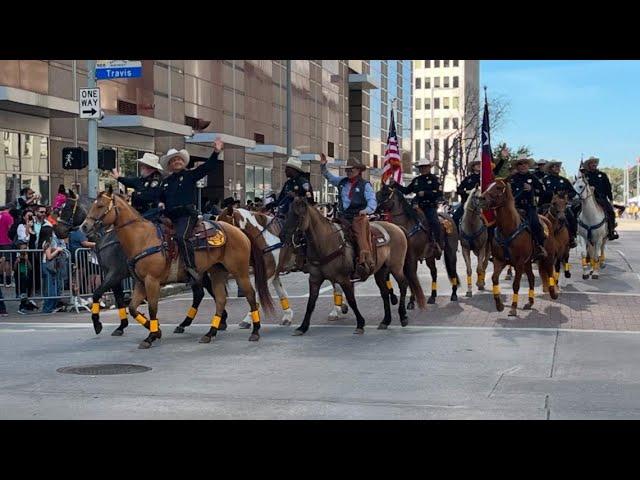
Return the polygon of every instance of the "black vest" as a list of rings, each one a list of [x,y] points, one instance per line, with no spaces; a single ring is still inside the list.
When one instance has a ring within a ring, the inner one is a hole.
[[[362,210],[366,209],[367,205],[367,201],[365,195],[365,187],[368,182],[360,177],[353,188],[353,190],[349,207],[345,210],[342,199],[342,191],[349,182],[349,178],[347,177],[341,180],[338,185],[339,195],[339,209],[342,214],[349,217],[357,215]]]

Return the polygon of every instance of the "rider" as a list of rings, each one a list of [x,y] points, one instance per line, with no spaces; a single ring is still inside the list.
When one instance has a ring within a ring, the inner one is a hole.
[[[536,178],[542,182],[543,179],[546,175],[546,166],[548,162],[544,159],[540,159],[535,162],[535,168],[532,173]]]
[[[464,206],[471,191],[480,185],[480,180],[481,160],[473,160],[468,163],[468,168],[472,172],[464,178],[456,190],[457,194],[461,196],[461,201],[453,215],[453,219],[458,226],[464,213]]]
[[[553,160],[549,160],[546,165],[547,175],[543,178],[542,182],[545,188],[545,191],[540,198],[541,205],[549,204],[552,200],[553,194],[565,194],[570,202],[577,194],[577,193],[568,179],[560,175],[561,161]],[[568,227],[570,234],[570,248],[576,247],[577,221],[572,209],[568,206],[566,210],[566,216]]]
[[[359,253],[355,272],[357,276],[353,279],[364,280],[373,273],[375,266],[372,251],[369,221],[367,215],[373,214],[377,207],[376,198],[371,184],[366,180],[362,178],[362,173],[367,167],[356,160],[345,168],[346,177],[342,177],[331,174],[326,167],[327,161],[325,154],[321,154],[321,170],[323,175],[330,183],[338,188],[339,199],[338,206],[339,210],[338,218],[344,221],[351,226],[356,240]]]
[[[535,175],[528,170],[534,165],[534,160],[529,158],[525,155],[520,155],[512,162],[516,169],[516,173],[512,174],[508,179],[510,183],[514,198],[516,208],[524,210],[531,230],[532,236],[536,245],[535,259],[548,256],[544,246],[545,237],[543,229],[539,219],[534,196],[540,197],[544,191],[544,187]]]
[[[159,207],[165,210],[165,215],[172,219],[176,232],[176,238],[181,256],[184,262],[186,270],[195,282],[200,282],[200,277],[196,268],[193,246],[189,239],[198,218],[198,212],[195,205],[197,191],[196,182],[214,170],[219,153],[223,150],[224,144],[219,138],[213,143],[213,151],[208,160],[196,168],[187,171],[186,167],[189,162],[190,156],[187,150],[183,149],[179,151],[172,148],[160,160],[161,165],[171,173],[163,181]]]
[[[423,211],[429,224],[431,235],[431,239],[440,249],[444,248],[441,228],[437,212],[437,203],[443,200],[443,192],[438,177],[431,173],[432,162],[425,158],[421,158],[417,164],[420,174],[406,187],[392,181],[391,186],[397,189],[406,195],[412,193],[416,194],[412,203],[417,204]]]
[[[158,205],[162,189],[162,176],[161,172],[163,169],[159,162],[159,157],[151,153],[144,153],[143,157],[136,160],[140,165],[141,177],[125,177],[121,175],[118,169],[112,169],[111,176],[126,187],[133,188],[134,191],[131,197],[131,204],[145,219],[152,220],[156,219],[158,214]]]
[[[307,178],[302,168],[302,161],[294,157],[289,157],[285,165],[285,174],[288,179],[284,184],[276,201],[277,212],[279,217],[284,218],[288,212],[290,204],[296,196],[305,197],[310,204],[314,204],[313,190],[311,184]]]
[[[616,225],[616,219],[612,204],[613,199],[611,183],[606,173],[598,170],[599,158],[591,157],[584,162],[584,168],[583,172],[589,185],[595,188],[595,198],[597,202],[604,210],[607,218],[608,228],[608,236],[609,240],[614,240],[619,238],[619,234],[615,231]]]

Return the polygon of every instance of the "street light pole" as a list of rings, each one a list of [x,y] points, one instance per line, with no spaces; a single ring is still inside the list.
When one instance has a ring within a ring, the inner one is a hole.
[[[90,200],[96,200],[98,193],[98,177],[97,152],[97,119],[88,119],[88,196]],[[96,60],[87,60],[87,88],[95,88],[97,85],[95,74]],[[100,110],[101,105],[97,105],[98,109]]]
[[[286,88],[287,116],[286,114],[287,134],[287,155],[290,156],[292,155],[292,142],[291,119],[292,114],[291,95],[291,60],[287,60],[286,65],[286,77],[287,81]]]

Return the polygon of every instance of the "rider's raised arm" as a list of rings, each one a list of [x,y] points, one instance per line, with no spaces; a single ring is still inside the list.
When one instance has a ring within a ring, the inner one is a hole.
[[[334,175],[327,169],[326,164],[321,164],[321,171],[323,175],[327,180],[328,182],[337,187],[339,183],[342,179],[347,177],[342,177]]]

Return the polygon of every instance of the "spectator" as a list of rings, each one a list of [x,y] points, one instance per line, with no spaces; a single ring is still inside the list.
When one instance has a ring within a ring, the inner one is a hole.
[[[28,293],[32,280],[32,265],[26,251],[19,254],[14,266],[14,272],[16,280],[16,293],[21,299],[18,312],[21,314],[26,314],[31,310],[37,309],[39,307],[33,301],[29,301],[28,297]],[[18,249],[23,250],[27,250],[28,244],[24,243],[19,243]]]
[[[6,311],[6,306],[3,300],[3,295],[2,288],[0,288],[0,316],[4,317],[8,316],[7,309]],[[5,260],[5,256],[0,256],[0,268],[3,272],[7,264],[9,265],[9,269],[11,269],[11,265],[9,261]]]
[[[20,195],[17,200],[17,206],[20,211],[23,211],[35,205],[40,198],[40,195],[36,194],[31,188],[25,187],[20,191]]]
[[[10,238],[9,233],[14,222],[14,220],[7,207],[2,207],[0,210],[0,251],[13,250],[13,240]],[[0,279],[0,284],[4,283],[8,288],[11,284],[11,279],[12,263],[11,254],[7,252],[8,253],[0,253],[0,259],[4,260],[0,269],[0,273],[4,278]],[[3,309],[0,306],[0,315]]]
[[[255,211],[259,211],[261,210],[263,206],[263,202],[262,198],[256,197],[254,200],[254,209]]]
[[[67,197],[65,187],[62,183],[61,185],[59,185],[58,193],[56,195],[54,199],[53,208],[56,209],[61,208],[66,202],[67,201]]]
[[[43,313],[51,313],[59,311],[61,309],[58,305],[58,298],[51,297],[61,297],[63,288],[64,280],[63,274],[64,270],[64,243],[59,241],[53,232],[53,227],[47,226],[41,230],[41,236],[43,253],[42,258],[42,266],[44,285],[43,292],[43,296],[48,297],[44,302],[43,307]]]
[[[209,214],[210,213],[213,217],[216,217],[221,214],[220,205],[220,200],[219,198],[215,198],[212,203]]]

